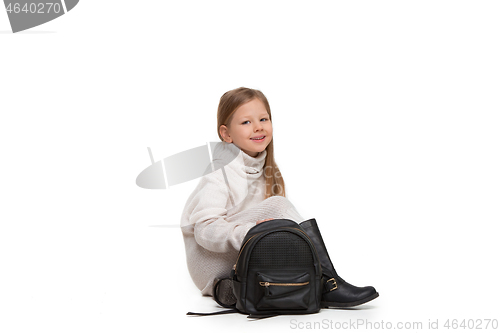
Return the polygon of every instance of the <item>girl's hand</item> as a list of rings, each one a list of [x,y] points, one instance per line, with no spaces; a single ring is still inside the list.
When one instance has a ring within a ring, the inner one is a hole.
[[[265,222],[270,220],[274,220],[271,218],[269,219],[267,219],[256,222],[256,224],[261,224],[259,223]]]

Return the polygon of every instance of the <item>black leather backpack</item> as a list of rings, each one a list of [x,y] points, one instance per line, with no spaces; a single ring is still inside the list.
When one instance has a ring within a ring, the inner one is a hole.
[[[309,237],[299,224],[287,219],[276,219],[261,223],[250,229],[243,241],[235,264],[231,273],[233,292],[236,299],[235,309],[211,314],[217,314],[238,312],[248,314],[250,318],[266,317],[283,314],[289,315],[315,313],[320,310],[320,303],[323,284],[321,267],[316,250]],[[203,315],[207,314],[193,313],[187,314]]]
[[[255,315],[264,314],[297,314],[314,313],[320,311],[320,304],[322,288],[322,275],[321,266],[314,246],[305,231],[296,223],[287,219],[280,219],[265,222],[257,225],[249,230],[244,240],[232,273],[233,291],[237,300],[236,307],[240,312]]]

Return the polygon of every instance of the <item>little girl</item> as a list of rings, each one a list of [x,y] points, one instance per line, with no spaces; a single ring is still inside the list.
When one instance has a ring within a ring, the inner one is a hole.
[[[318,252],[326,281],[321,304],[325,306],[347,307],[361,304],[376,298],[378,294],[373,287],[356,287],[346,282],[337,275],[328,255],[318,228],[315,219],[305,221],[285,196],[285,185],[274,159],[273,132],[271,112],[269,104],[263,93],[258,90],[241,87],[224,93],[220,100],[217,115],[218,135],[222,142],[218,144],[213,153],[214,171],[202,177],[198,185],[188,199],[184,208],[181,219],[181,228],[184,239],[188,269],[195,284],[201,291],[202,295],[212,295],[213,279],[228,277],[232,267],[235,263],[242,242],[248,230],[257,224],[274,219],[288,219],[301,224],[311,238]]]

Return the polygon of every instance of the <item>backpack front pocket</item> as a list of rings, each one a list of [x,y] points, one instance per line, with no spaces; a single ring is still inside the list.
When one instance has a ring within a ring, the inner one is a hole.
[[[308,309],[310,294],[310,277],[308,273],[286,272],[281,271],[278,273],[257,273],[257,281],[258,285],[256,298],[258,302],[256,306],[257,310],[283,309]]]

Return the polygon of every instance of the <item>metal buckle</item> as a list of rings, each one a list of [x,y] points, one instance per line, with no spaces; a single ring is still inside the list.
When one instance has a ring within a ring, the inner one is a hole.
[[[337,289],[337,284],[335,279],[334,278],[330,278],[332,279],[327,280],[327,283],[333,280],[332,284],[333,286],[333,288],[329,290],[332,291],[336,289]]]

